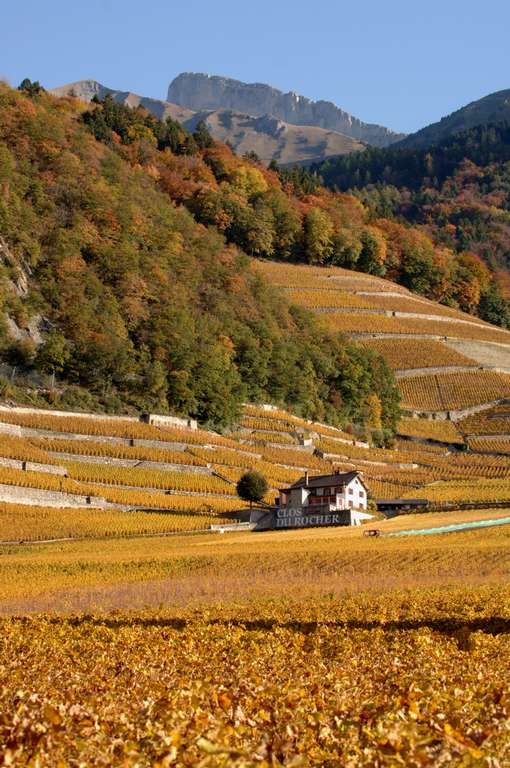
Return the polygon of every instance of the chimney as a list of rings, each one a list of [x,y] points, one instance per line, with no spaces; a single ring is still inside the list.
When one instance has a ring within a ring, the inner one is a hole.
[[[305,486],[308,485],[309,477],[309,473],[307,469],[305,472]]]

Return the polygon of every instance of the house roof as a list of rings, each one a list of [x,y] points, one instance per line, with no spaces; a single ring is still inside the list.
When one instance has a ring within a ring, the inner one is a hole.
[[[314,476],[308,477],[304,476],[290,486],[290,489],[301,488],[299,487],[313,488],[338,485],[339,484],[346,485],[356,478],[359,478],[361,483],[366,487],[359,471],[352,471],[320,476]]]

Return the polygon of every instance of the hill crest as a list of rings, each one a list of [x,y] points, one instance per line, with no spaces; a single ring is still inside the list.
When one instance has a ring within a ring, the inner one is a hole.
[[[423,148],[439,142],[461,131],[481,125],[506,121],[510,120],[510,89],[505,89],[485,96],[466,105],[435,122],[408,136],[398,143],[398,148]]]

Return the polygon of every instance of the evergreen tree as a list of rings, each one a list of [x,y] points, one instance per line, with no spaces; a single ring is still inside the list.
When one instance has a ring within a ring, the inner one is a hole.
[[[193,138],[196,145],[199,149],[206,149],[211,147],[214,145],[214,141],[204,120],[200,120],[197,125],[193,134]]]
[[[45,92],[45,90],[37,80],[33,82],[28,78],[24,78],[17,89],[26,93],[30,96],[38,95],[41,93]]]

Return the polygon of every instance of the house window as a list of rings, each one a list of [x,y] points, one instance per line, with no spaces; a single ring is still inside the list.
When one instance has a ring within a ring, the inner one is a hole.
[[[349,503],[349,508],[352,508],[353,506],[353,501],[351,500],[349,500],[348,505]]]
[[[353,495],[353,489],[351,488],[349,488],[349,492],[348,490],[349,495]]]
[[[317,490],[316,492],[318,496],[322,496],[324,492],[324,489],[322,488],[317,488]]]
[[[361,489],[359,492],[360,499],[361,498],[365,497],[364,496],[364,493]]]

